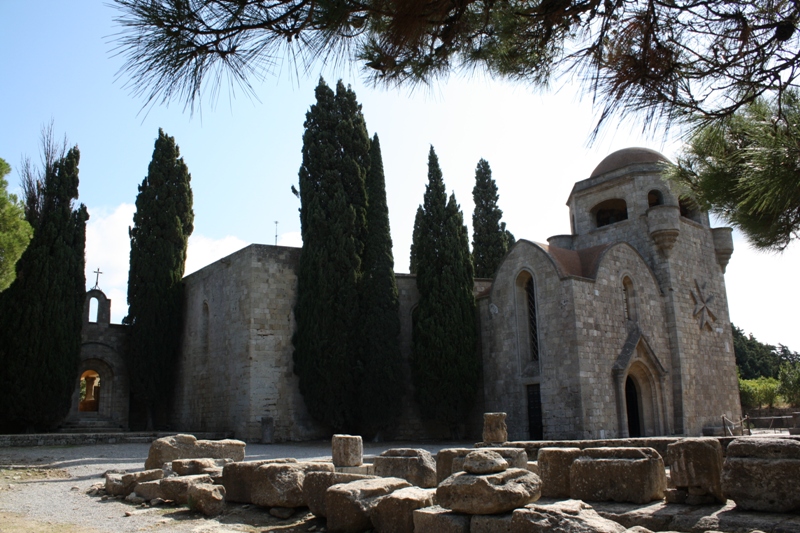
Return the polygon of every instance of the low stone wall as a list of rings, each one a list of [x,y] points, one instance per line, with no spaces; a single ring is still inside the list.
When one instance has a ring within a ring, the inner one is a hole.
[[[10,434],[0,435],[0,448],[7,447],[63,446],[68,445],[121,444],[150,443],[157,439],[175,435],[175,432],[120,432],[116,433],[59,433],[37,434]],[[229,434],[217,433],[193,433],[198,439],[215,440],[227,438]]]
[[[681,436],[673,437],[660,437],[617,439],[591,440],[521,441],[503,442],[502,447],[515,447],[525,449],[530,461],[536,461],[541,448],[577,448],[582,449],[593,448],[622,447],[653,448],[664,458],[666,466],[670,466],[667,460],[667,450],[669,445],[686,438]],[[724,454],[729,443],[739,437],[716,437],[721,445]],[[497,444],[483,443],[476,443],[475,448],[497,446]]]

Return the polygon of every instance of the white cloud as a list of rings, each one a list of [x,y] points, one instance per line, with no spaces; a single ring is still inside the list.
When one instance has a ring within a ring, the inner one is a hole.
[[[130,242],[127,229],[133,224],[134,204],[123,203],[114,208],[89,208],[90,218],[87,224],[86,247],[86,272],[87,290],[95,285],[97,277],[94,271],[98,269],[102,272],[99,278],[99,288],[112,300],[111,313],[111,323],[119,323],[127,313],[127,286],[129,266]],[[189,239],[185,274],[191,273],[246,246],[246,242],[234,236],[227,236],[221,239],[213,239],[195,233]]]
[[[185,275],[190,274],[218,260],[239,250],[249,244],[235,236],[227,236],[220,239],[212,239],[198,234],[194,234],[189,238]]]
[[[278,239],[278,246],[295,247],[302,247],[302,238],[300,232],[287,232],[280,235]]]

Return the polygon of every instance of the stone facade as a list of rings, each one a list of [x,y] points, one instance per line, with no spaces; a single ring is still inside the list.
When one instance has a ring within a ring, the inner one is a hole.
[[[102,291],[95,289],[86,292],[81,340],[80,363],[70,411],[64,429],[79,428],[127,429],[129,416],[129,385],[127,369],[122,357],[125,337],[125,326],[110,323],[111,311],[111,302]],[[89,381],[94,385],[97,396],[95,403],[87,408],[85,401],[82,409],[80,398],[81,381],[86,376],[92,376]]]
[[[576,439],[680,434],[699,435],[705,427],[721,425],[720,414],[736,419],[740,414],[732,338],[723,273],[733,248],[729,228],[710,229],[707,215],[682,204],[661,176],[662,155],[646,149],[629,149],[611,154],[600,164],[589,179],[576,183],[568,201],[573,234],[551,237],[546,245],[523,240],[518,242],[499,267],[491,290],[480,303],[486,410],[508,412],[509,439]]]
[[[580,439],[681,434],[698,435],[707,427],[721,425],[720,414],[736,419],[740,414],[732,338],[723,273],[733,247],[729,228],[710,229],[707,215],[682,204],[661,176],[662,155],[646,149],[626,149],[607,156],[588,179],[576,183],[568,200],[572,234],[551,237],[546,245],[521,239],[510,251],[492,279],[475,280],[484,383],[472,416],[464,424],[465,433],[479,439],[484,411],[505,412],[509,440],[544,439]],[[310,439],[331,435],[331,430],[314,422],[306,411],[293,368],[291,342],[299,249],[253,244],[186,277],[185,320],[181,361],[173,409],[174,430],[227,432],[242,440],[268,442]],[[407,384],[400,421],[387,438],[447,437],[438,426],[423,423],[414,404],[408,364],[402,377]],[[397,274],[401,321],[401,352],[407,363],[411,353],[411,314],[419,299],[414,276]]]

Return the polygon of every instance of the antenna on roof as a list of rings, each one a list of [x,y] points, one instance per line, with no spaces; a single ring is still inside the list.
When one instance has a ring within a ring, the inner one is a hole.
[[[277,246],[278,234],[278,221],[275,221],[275,246]]]

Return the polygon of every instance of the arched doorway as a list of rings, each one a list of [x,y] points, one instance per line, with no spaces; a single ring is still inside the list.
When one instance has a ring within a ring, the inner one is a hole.
[[[92,369],[88,369],[80,375],[80,393],[78,410],[81,412],[99,412],[100,390],[100,376],[98,372]]]
[[[670,430],[668,423],[669,415],[665,399],[666,381],[666,371],[652,351],[635,323],[630,323],[633,329],[612,369],[612,375],[614,380],[619,437],[648,437],[669,434]]]
[[[625,385],[625,396],[628,424],[628,432],[629,436],[634,438],[643,436],[641,414],[639,406],[641,399],[638,386],[632,377],[628,375]]]

